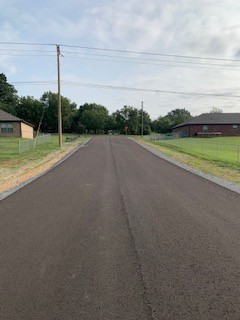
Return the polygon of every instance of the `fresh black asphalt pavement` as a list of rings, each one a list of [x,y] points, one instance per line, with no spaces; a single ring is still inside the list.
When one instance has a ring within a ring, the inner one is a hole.
[[[93,138],[87,145],[51,171],[37,179],[0,202],[0,320],[8,320],[71,320],[114,320],[187,319],[191,320],[222,319],[240,319],[240,199],[239,195],[191,173],[161,159],[125,137],[106,136]]]

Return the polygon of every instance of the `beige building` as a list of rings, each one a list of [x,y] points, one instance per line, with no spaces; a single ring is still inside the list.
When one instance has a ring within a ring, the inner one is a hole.
[[[2,110],[0,110],[0,137],[8,137],[29,138],[33,138],[34,134],[33,125],[27,122],[8,113]]]

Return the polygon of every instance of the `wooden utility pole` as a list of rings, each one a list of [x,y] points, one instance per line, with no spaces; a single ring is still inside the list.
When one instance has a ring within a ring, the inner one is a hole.
[[[141,121],[141,136],[143,139],[143,101],[142,103],[142,108]]]
[[[61,103],[61,90],[60,73],[60,47],[61,46],[57,45],[57,60],[58,78],[58,133],[59,147],[62,148],[62,120]]]

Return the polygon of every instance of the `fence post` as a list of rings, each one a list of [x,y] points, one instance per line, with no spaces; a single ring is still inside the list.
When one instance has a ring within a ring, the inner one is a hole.
[[[18,147],[19,155],[21,153],[20,146],[20,139],[18,142]]]

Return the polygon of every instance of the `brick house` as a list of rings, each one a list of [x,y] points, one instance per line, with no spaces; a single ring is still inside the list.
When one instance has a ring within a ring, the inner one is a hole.
[[[183,137],[206,136],[240,136],[240,113],[205,113],[190,119],[173,127],[171,132],[177,133]]]
[[[0,110],[0,137],[8,137],[29,138],[33,138],[34,133],[33,129],[33,125],[25,121],[6,112],[2,110]]]

